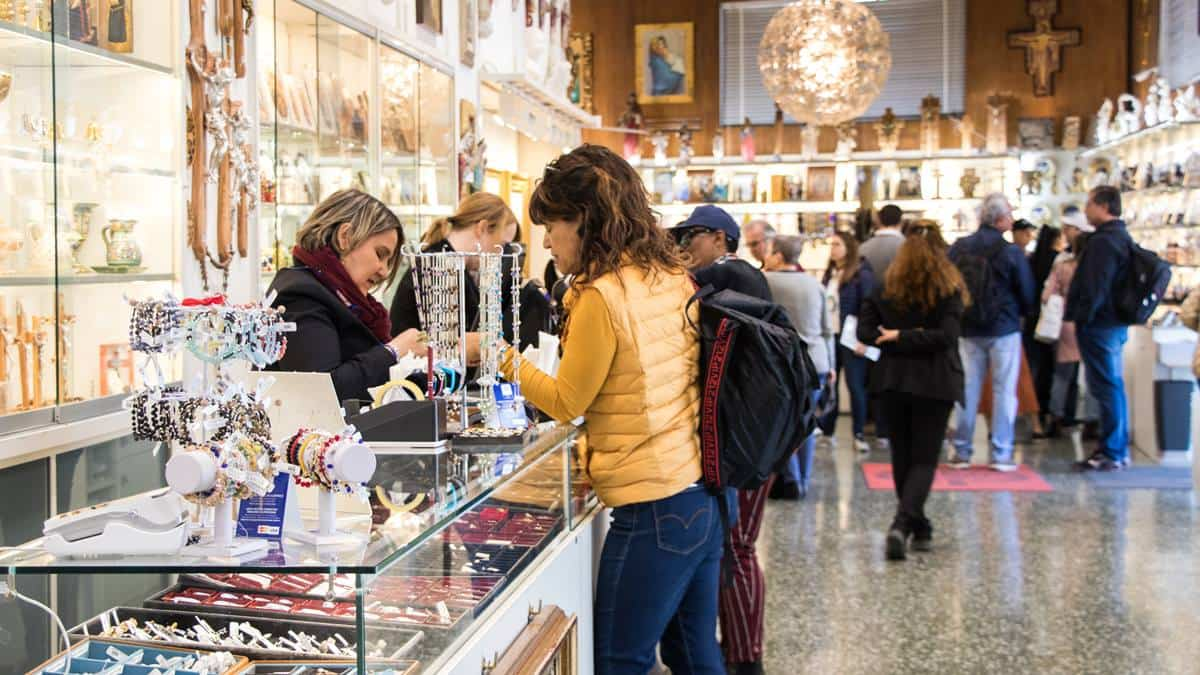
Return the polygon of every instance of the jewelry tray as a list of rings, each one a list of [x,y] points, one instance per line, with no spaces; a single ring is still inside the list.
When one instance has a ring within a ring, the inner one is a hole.
[[[169,659],[180,656],[191,656],[208,651],[203,649],[183,649],[171,647],[151,647],[133,646],[122,642],[93,638],[72,644],[69,650],[60,652],[39,666],[28,672],[27,675],[46,675],[63,674],[62,670],[51,670],[55,666],[65,666],[65,655],[69,652],[71,656],[71,674],[100,672],[114,664],[106,653],[111,646],[127,655],[138,650],[143,650],[143,664],[131,664],[123,671],[132,675],[136,669],[141,673],[148,673],[153,669],[158,655]],[[247,662],[246,658],[240,658],[234,666],[223,673],[209,675],[231,675],[244,672]],[[197,675],[193,671],[181,670],[175,671],[177,675]]]
[[[112,625],[134,618],[140,627],[148,620],[167,625],[174,623],[181,627],[193,627],[196,618],[203,618],[213,630],[226,629],[231,621],[244,622],[252,617],[189,611],[178,611],[124,607],[117,607],[101,613],[110,615]],[[216,646],[180,641],[150,641],[126,638],[105,638],[100,639],[116,643],[133,644],[154,647],[169,647],[211,651],[217,649],[255,660],[312,660],[316,655],[299,653],[285,649],[271,650],[258,647]],[[353,625],[264,618],[253,618],[253,625],[263,633],[277,636],[287,636],[288,631],[304,632],[321,641],[339,634],[351,644],[357,643]],[[385,643],[383,660],[403,659],[411,653],[425,635],[420,631],[388,627],[372,629],[372,637]],[[69,629],[71,642],[100,635],[104,630],[100,615]],[[332,661],[351,662],[351,658],[325,657]]]
[[[256,661],[250,663],[241,670],[237,671],[236,675],[289,675],[299,668],[308,668],[310,672],[315,673],[317,669],[323,669],[335,675],[359,675],[356,666],[340,663],[316,661],[299,662],[295,661]],[[400,661],[389,665],[388,675],[415,675],[420,664],[418,661]]]

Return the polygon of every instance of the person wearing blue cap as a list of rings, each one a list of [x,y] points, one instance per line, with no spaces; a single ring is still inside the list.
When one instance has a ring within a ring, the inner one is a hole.
[[[719,614],[724,653],[731,674],[761,674],[764,637],[765,603],[765,579],[757,558],[756,545],[772,480],[753,490],[738,490],[738,519],[731,531],[733,558],[730,563],[733,579],[720,587]],[[679,246],[689,255],[692,276],[700,287],[711,285],[718,291],[732,290],[767,301],[774,301],[763,272],[736,256],[741,231],[732,217],[721,208],[711,205],[701,205],[684,221],[670,230]]]

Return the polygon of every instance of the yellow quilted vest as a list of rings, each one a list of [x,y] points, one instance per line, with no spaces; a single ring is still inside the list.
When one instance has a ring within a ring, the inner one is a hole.
[[[631,266],[597,279],[593,284],[604,298],[617,340],[616,352],[607,378],[598,395],[585,413],[589,436],[588,471],[598,496],[610,507],[653,501],[674,495],[701,478],[698,430],[699,400],[699,337],[686,319],[687,303],[694,291],[686,273],[648,275]],[[588,331],[587,326],[570,323],[565,340],[573,333]]]

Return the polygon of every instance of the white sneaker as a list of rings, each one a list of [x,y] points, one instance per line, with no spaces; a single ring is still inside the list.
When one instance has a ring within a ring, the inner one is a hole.
[[[990,464],[990,468],[994,471],[1006,473],[1017,471],[1018,467],[1019,466],[1011,461],[994,461]]]
[[[969,468],[970,464],[969,460],[962,459],[955,456],[950,459],[947,464],[951,469],[960,470],[964,470]]]
[[[856,434],[854,444],[857,451],[862,454],[866,454],[870,452],[870,447],[864,436]]]

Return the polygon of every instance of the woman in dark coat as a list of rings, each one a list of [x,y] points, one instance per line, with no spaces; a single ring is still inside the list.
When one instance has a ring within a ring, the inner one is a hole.
[[[330,372],[338,399],[369,399],[368,389],[388,382],[390,369],[405,353],[425,354],[424,336],[417,330],[407,330],[392,338],[387,309],[369,293],[394,279],[403,239],[402,225],[395,215],[379,200],[358,190],[341,190],[318,205],[299,232],[293,253],[297,266],[279,270],[270,288],[277,293],[275,305],[283,308],[285,320],[296,323],[296,332],[288,336],[288,347],[282,359],[270,367],[271,371]]]
[[[910,536],[914,550],[931,550],[933,528],[923,509],[930,492],[951,409],[963,396],[964,374],[958,347],[966,290],[961,275],[945,254],[946,247],[935,222],[922,220],[908,231],[905,241],[888,271],[883,285],[864,302],[857,332],[859,342],[878,346],[883,353],[871,377],[871,391],[882,399],[882,412],[888,424],[898,510],[887,534],[886,557],[895,560],[904,560]]]

